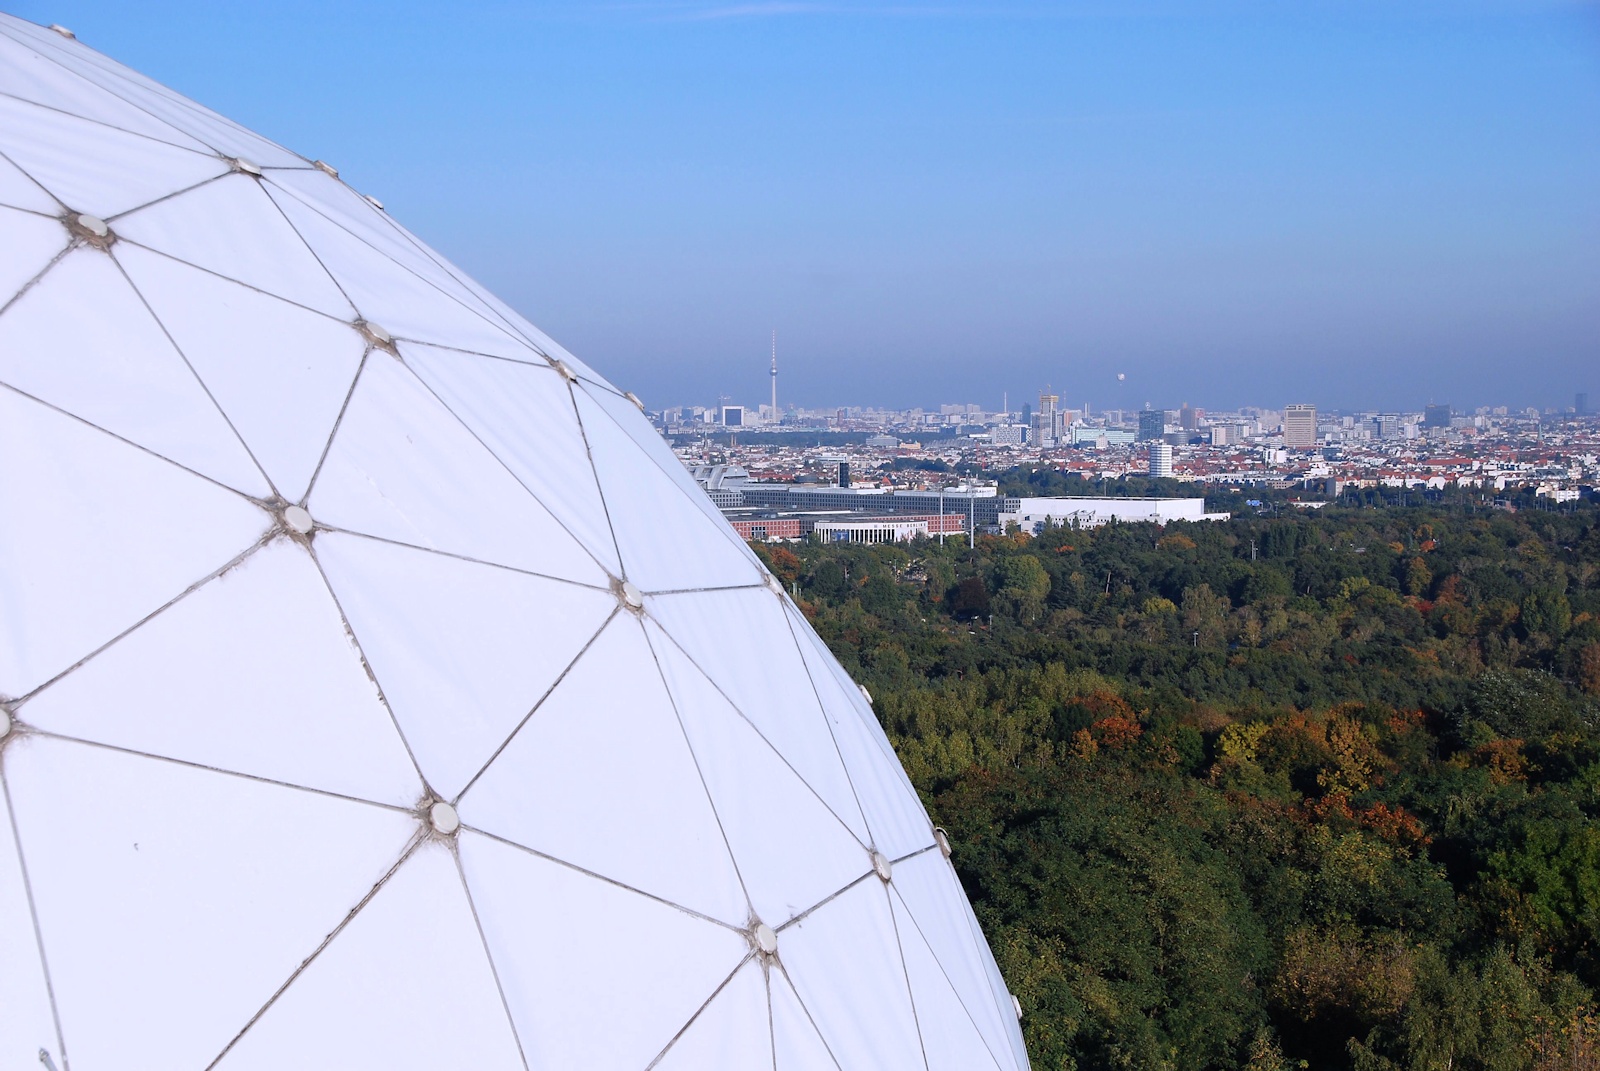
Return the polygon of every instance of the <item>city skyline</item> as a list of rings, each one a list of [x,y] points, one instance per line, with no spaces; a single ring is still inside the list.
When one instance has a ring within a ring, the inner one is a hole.
[[[1099,419],[1107,413],[1134,414],[1143,411],[1165,411],[1175,416],[1187,408],[1201,414],[1234,414],[1246,411],[1282,412],[1286,407],[1309,405],[1322,415],[1390,414],[1423,416],[1428,410],[1442,407],[1457,416],[1488,415],[1526,415],[1531,408],[1546,416],[1594,416],[1589,390],[1569,392],[1565,401],[1539,406],[1514,406],[1502,400],[1468,405],[1447,398],[1405,399],[1389,404],[1337,407],[1300,396],[1274,402],[1258,399],[1214,405],[1196,404],[1190,398],[1143,401],[1133,405],[1087,403],[1092,416]],[[793,413],[824,415],[840,411],[900,413],[915,412],[950,415],[952,410],[964,409],[981,416],[1008,414],[1020,418],[1024,413],[1038,411],[1043,396],[1052,398],[1061,412],[1083,413],[1086,399],[1072,396],[1049,384],[1042,391],[1028,392],[1002,391],[998,407],[976,400],[919,401],[911,404],[874,404],[843,400],[806,404],[779,400],[778,414],[786,419]],[[746,426],[767,422],[768,402],[750,403],[750,395],[720,394],[708,399],[684,398],[681,391],[643,400],[648,411],[691,410],[713,413],[728,405],[749,413]]]
[[[82,39],[309,155],[324,158],[565,345],[641,397],[765,395],[769,333],[779,331],[780,401],[906,404],[907,394],[984,399],[1048,382],[1097,406],[1311,399],[1328,408],[1372,408],[1402,397],[1476,405],[1562,406],[1600,363],[1600,52],[1592,6],[1578,3],[1325,4],[1288,13],[1264,3],[1033,4],[1018,8],[845,4],[423,5],[194,4],[114,5],[101,0],[23,1],[19,15],[72,25]]]

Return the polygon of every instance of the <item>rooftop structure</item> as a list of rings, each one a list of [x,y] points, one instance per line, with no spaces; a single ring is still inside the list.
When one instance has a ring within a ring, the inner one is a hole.
[[[0,560],[0,1067],[441,1070],[787,1068],[1027,1068],[1017,1013],[948,860],[959,848],[931,824],[864,695],[626,395],[417,240],[326,164],[301,157],[91,51],[69,34],[0,15],[0,482],[8,497]]]

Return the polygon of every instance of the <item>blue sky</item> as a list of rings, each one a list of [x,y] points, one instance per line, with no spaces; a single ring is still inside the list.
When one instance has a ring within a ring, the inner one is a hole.
[[[13,14],[72,27],[84,41],[306,154],[335,162],[347,179],[604,373],[654,405],[764,399],[769,331],[779,331],[782,399],[803,404],[927,405],[1024,399],[1050,382],[1069,404],[1408,406],[1567,405],[1582,388],[1600,405],[1600,4],[1523,1],[916,3],[207,3],[8,0]]]

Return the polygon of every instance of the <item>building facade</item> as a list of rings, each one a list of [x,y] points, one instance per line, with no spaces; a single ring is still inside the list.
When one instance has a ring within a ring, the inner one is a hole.
[[[1157,441],[1149,443],[1148,468],[1148,474],[1153,478],[1170,478],[1173,473],[1173,448],[1169,443]]]
[[[1283,432],[1285,446],[1290,449],[1299,450],[1311,450],[1316,447],[1318,435],[1317,430],[1317,411],[1315,405],[1303,404],[1285,406],[1283,418]]]

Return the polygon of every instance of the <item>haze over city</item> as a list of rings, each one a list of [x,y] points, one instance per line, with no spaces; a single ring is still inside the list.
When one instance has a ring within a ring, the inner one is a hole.
[[[26,0],[19,16],[71,24],[84,40],[309,155],[322,157],[586,360],[657,405],[765,395],[769,331],[778,329],[787,399],[803,405],[908,406],[1021,397],[1049,382],[1067,398],[1104,407],[1280,405],[1302,398],[1326,407],[1569,405],[1600,363],[1600,17],[1585,3],[1314,4],[1286,12],[1268,3],[947,5],[785,4],[141,4]]]

